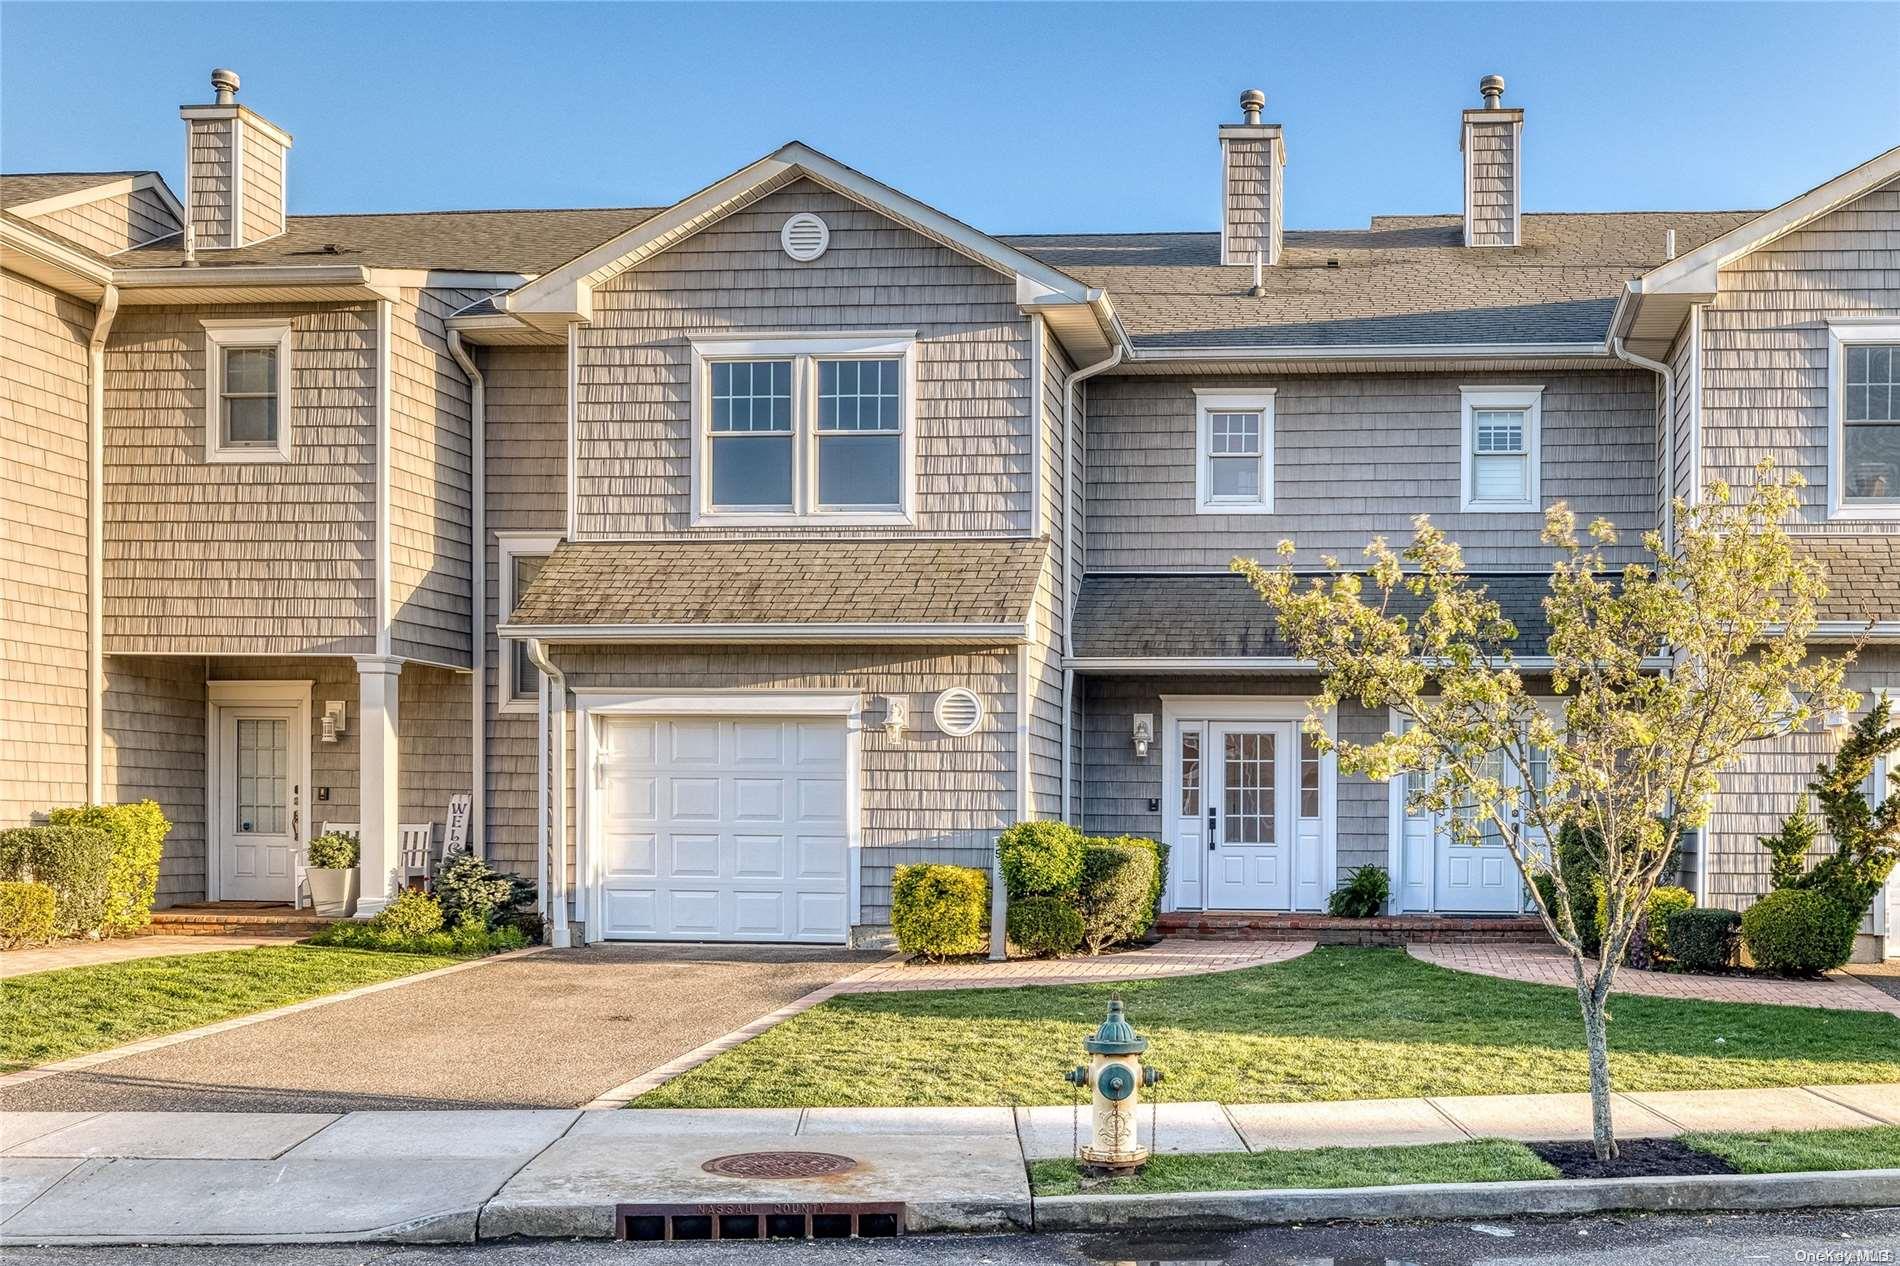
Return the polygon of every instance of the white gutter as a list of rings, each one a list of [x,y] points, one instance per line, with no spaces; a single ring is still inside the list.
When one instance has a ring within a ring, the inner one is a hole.
[[[1064,387],[1062,452],[1063,532],[1062,548],[1063,614],[1061,649],[1065,664],[1062,683],[1061,819],[1068,822],[1072,811],[1073,735],[1073,671],[1066,665],[1073,655],[1074,608],[1080,593],[1074,578],[1073,543],[1079,533],[1072,518],[1077,512],[1073,489],[1073,462],[1072,449],[1076,428],[1076,385],[1121,364],[1127,351],[1125,343],[1118,343],[1105,359],[1070,373]]]
[[[1134,362],[1158,362],[1210,360],[1243,360],[1266,361],[1286,360],[1497,359],[1571,357],[1603,359],[1609,354],[1603,341],[1559,343],[1393,344],[1348,345],[1224,346],[1169,347],[1140,349],[1130,359]]]
[[[667,642],[797,644],[853,641],[873,644],[973,642],[987,644],[1021,642],[1028,637],[1027,623],[970,624],[932,623],[874,624],[713,623],[671,623],[644,625],[500,625],[496,634],[502,638],[535,639],[548,643],[613,644]]]
[[[1318,671],[1314,660],[1282,656],[1250,657],[1085,657],[1064,659],[1065,671],[1078,672],[1201,673]],[[1548,655],[1515,655],[1511,661],[1512,666],[1523,669],[1546,670],[1556,667],[1556,659]],[[1650,656],[1643,659],[1640,666],[1650,670],[1663,670],[1672,666],[1673,660],[1667,656]]]
[[[539,796],[537,834],[541,904],[549,921],[549,943],[556,948],[569,948],[572,942],[567,917],[565,878],[567,824],[566,801],[566,686],[563,673],[551,662],[545,645],[535,637],[524,641],[528,656],[544,676],[537,703],[540,741],[538,745]]]
[[[1620,336],[1613,336],[1610,345],[1613,354],[1622,360],[1659,375],[1662,381],[1665,440],[1663,515],[1663,540],[1665,552],[1673,555],[1675,535],[1674,515],[1676,450],[1677,439],[1675,423],[1675,384],[1673,371],[1667,364],[1641,356],[1628,350]]]
[[[119,305],[119,290],[110,283],[105,286],[88,344],[88,408],[89,420],[87,618],[88,725],[87,802],[97,804],[103,802],[103,699],[105,691],[103,660],[103,493],[105,348]]]
[[[484,829],[486,784],[485,755],[486,706],[486,609],[485,586],[486,560],[484,436],[485,428],[485,380],[469,354],[457,329],[449,328],[446,337],[448,348],[471,385],[471,694],[471,786],[470,835],[476,856],[486,857],[486,842]]]

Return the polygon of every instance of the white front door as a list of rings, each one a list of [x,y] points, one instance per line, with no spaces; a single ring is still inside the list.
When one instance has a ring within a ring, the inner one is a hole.
[[[1437,824],[1435,910],[1447,913],[1519,913],[1522,908],[1522,878],[1499,829],[1488,817],[1480,823],[1478,839],[1469,842],[1454,835],[1445,819]],[[1495,753],[1484,761],[1483,775],[1511,786],[1519,781],[1513,770],[1507,768],[1502,753]]]
[[[300,843],[301,789],[299,782],[306,736],[301,732],[299,708],[268,705],[218,707],[217,822],[214,829],[219,900],[288,901],[294,900],[293,855]]]
[[[1284,910],[1292,908],[1292,890],[1297,724],[1289,722],[1231,722],[1211,724],[1205,773],[1207,785],[1207,852],[1206,907],[1220,910]]]
[[[843,719],[703,716],[610,718],[602,721],[595,793],[601,934],[612,939],[844,942],[849,932],[848,730]]]

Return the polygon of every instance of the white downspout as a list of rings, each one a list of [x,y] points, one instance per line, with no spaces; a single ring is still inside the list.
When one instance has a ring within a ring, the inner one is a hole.
[[[1119,341],[1107,358],[1069,374],[1065,383],[1062,448],[1063,472],[1062,557],[1063,601],[1062,652],[1064,662],[1062,684],[1061,816],[1065,822],[1070,819],[1072,810],[1073,739],[1072,724],[1074,674],[1068,663],[1073,659],[1073,611],[1078,592],[1073,580],[1074,572],[1073,542],[1077,533],[1071,517],[1077,513],[1072,492],[1073,470],[1072,446],[1076,425],[1076,385],[1114,367],[1123,361],[1125,348]]]
[[[550,922],[549,943],[556,948],[571,947],[565,886],[565,862],[567,827],[566,798],[566,689],[564,676],[549,658],[544,642],[535,637],[525,641],[529,657],[543,675],[538,704],[541,740],[541,801],[538,816],[538,836],[543,900]],[[552,778],[548,776],[550,742],[552,747]]]
[[[485,381],[457,330],[447,331],[447,346],[471,385],[471,778],[470,837],[477,857],[486,857],[485,821],[486,637],[485,575],[486,563],[484,434],[485,430]]]
[[[1618,358],[1659,375],[1663,387],[1665,427],[1665,486],[1667,490],[1663,500],[1663,537],[1665,552],[1674,553],[1674,514],[1673,510],[1677,436],[1675,422],[1675,387],[1673,371],[1667,364],[1643,357],[1628,350],[1621,337],[1612,337],[1611,349]]]
[[[105,348],[119,306],[120,294],[116,285],[106,284],[88,344],[88,411],[89,415],[87,651],[88,713],[87,800],[94,805],[103,802],[103,700],[105,685],[103,662],[103,493]]]

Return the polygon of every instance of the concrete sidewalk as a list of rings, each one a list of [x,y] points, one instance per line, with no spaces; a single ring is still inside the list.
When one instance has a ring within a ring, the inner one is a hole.
[[[505,1236],[611,1235],[615,1205],[625,1202],[900,1200],[908,1205],[912,1229],[996,1230],[1029,1225],[1031,1204],[1024,1160],[1068,1156],[1079,1122],[1068,1106],[959,1108],[285,1113],[19,1112],[0,1114],[0,1244],[178,1242],[462,1241]],[[1436,1098],[1276,1105],[1160,1104],[1156,1144],[1165,1153],[1428,1143],[1494,1136],[1532,1141],[1589,1137],[1587,1095]],[[1618,1129],[1629,1136],[1667,1136],[1695,1130],[1793,1129],[1900,1124],[1900,1084],[1775,1089],[1636,1093],[1617,1096]],[[825,1179],[736,1179],[704,1173],[703,1162],[738,1151],[834,1152],[858,1162],[853,1172]]]

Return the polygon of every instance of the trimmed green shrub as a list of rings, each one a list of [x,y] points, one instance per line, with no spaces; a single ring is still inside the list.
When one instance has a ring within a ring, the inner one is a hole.
[[[445,925],[443,907],[435,898],[419,891],[404,889],[384,909],[369,920],[370,924],[397,937],[423,937],[441,931]]]
[[[1734,911],[1712,907],[1690,907],[1673,910],[1665,915],[1666,941],[1677,968],[1692,972],[1720,972],[1734,966],[1741,915]]]
[[[1646,967],[1656,958],[1669,956],[1667,933],[1667,919],[1670,914],[1695,906],[1694,894],[1680,887],[1660,885],[1652,890],[1629,943],[1627,959],[1635,966]],[[1608,892],[1598,879],[1593,885],[1595,896],[1594,920],[1598,928],[1608,923]]]
[[[0,831],[0,880],[43,883],[55,893],[54,934],[61,937],[92,936],[102,932],[108,909],[108,893],[116,841],[107,831],[87,826],[32,826]]]
[[[412,935],[376,925],[375,921],[344,920],[330,926],[309,939],[308,943],[330,947],[458,957],[476,957],[523,948],[530,943],[520,929],[510,926],[488,929],[473,921],[462,923],[451,930]]]
[[[1779,974],[1810,976],[1839,967],[1850,959],[1861,916],[1824,892],[1798,889],[1782,889],[1769,893],[1743,914],[1741,922],[1742,939],[1757,966]]]
[[[1383,913],[1390,894],[1389,876],[1385,868],[1371,863],[1356,868],[1349,873],[1347,883],[1334,891],[1329,899],[1328,912],[1335,917],[1364,918],[1376,917]]]
[[[433,879],[432,891],[440,903],[444,919],[451,927],[472,918],[486,927],[498,926],[501,916],[513,903],[517,883],[512,876],[498,872],[470,853],[456,853],[445,861]]]
[[[1074,896],[1080,882],[1084,836],[1068,823],[1049,820],[1018,822],[1002,832],[996,845],[1006,892],[1011,902],[1032,896]]]
[[[95,828],[107,832],[114,840],[114,851],[107,871],[104,918],[100,929],[107,935],[127,935],[150,924],[164,843],[172,825],[155,801],[148,799],[129,803],[52,809],[47,816],[51,825]]]
[[[1085,932],[1083,917],[1066,896],[1032,896],[1009,902],[1007,922],[1009,941],[1029,955],[1035,957],[1054,957],[1074,952],[1082,943]]]
[[[307,849],[307,865],[312,868],[337,870],[354,868],[360,864],[360,841],[357,834],[343,831],[327,831],[312,839]]]
[[[1160,906],[1166,887],[1168,861],[1170,850],[1166,843],[1146,837],[1124,835],[1113,837],[1086,837],[1084,845],[1109,844],[1136,847],[1151,852],[1155,860],[1154,876],[1146,912],[1140,924],[1129,939],[1135,939],[1146,935],[1153,925],[1160,912]]]
[[[903,952],[935,961],[950,957],[977,954],[986,949],[990,898],[989,875],[980,869],[934,864],[900,865],[894,873],[892,892],[892,928]]]
[[[1157,854],[1153,848],[1142,846],[1151,842],[1090,840],[1085,843],[1077,903],[1082,929],[1081,944],[1094,956],[1107,947],[1135,939],[1152,923]]]
[[[0,949],[10,949],[25,945],[42,943],[52,939],[56,901],[54,890],[45,884],[30,882],[0,882]]]

